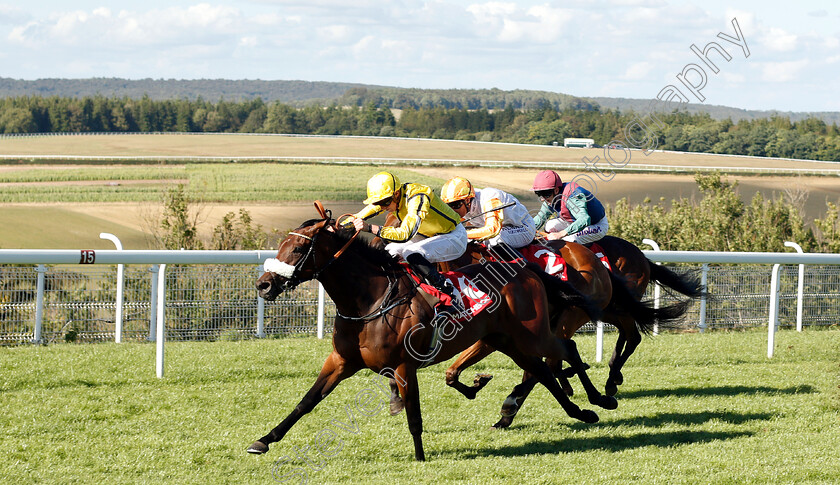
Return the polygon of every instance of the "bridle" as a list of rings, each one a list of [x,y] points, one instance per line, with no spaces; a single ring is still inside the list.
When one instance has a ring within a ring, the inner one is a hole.
[[[311,242],[305,254],[293,266],[274,258],[266,259],[264,268],[266,272],[270,272],[284,277],[286,280],[280,287],[282,291],[293,289],[303,282],[310,279],[317,279],[334,261],[338,259],[353,242],[360,232],[358,229],[339,250],[335,252],[325,264],[318,269],[316,262],[314,249],[319,235],[331,218],[331,212],[324,209],[319,201],[315,201],[315,205],[323,220],[317,224],[323,224],[310,236],[293,231],[288,236],[296,236]],[[388,287],[378,309],[366,315],[356,317],[342,315],[336,310],[337,315],[346,320],[355,321],[366,321],[374,319],[386,314],[392,309],[412,299],[416,291],[416,287],[410,293],[395,301],[391,301],[393,293],[397,288],[396,281],[389,280]],[[311,256],[313,268],[312,276],[305,279],[300,278],[304,265]],[[339,221],[353,214],[344,214],[335,220],[333,228],[337,230],[341,229]]]
[[[311,279],[318,279],[322,272],[328,268],[334,261],[340,257],[355,239],[358,235],[360,231],[357,230],[340,249],[330,257],[330,259],[319,268],[315,260],[315,249],[317,240],[322,230],[330,220],[332,214],[328,211],[324,211],[321,215],[325,218],[319,223],[322,224],[315,232],[312,237],[293,231],[288,234],[291,236],[296,236],[304,239],[310,241],[309,246],[304,255],[292,266],[275,258],[271,258],[265,261],[264,268],[266,272],[270,272],[284,277],[286,280],[281,286],[281,290],[291,290],[295,288],[304,281]],[[304,264],[311,258],[314,269],[311,277],[301,278],[301,274]],[[339,229],[339,220],[349,214],[344,214],[336,220],[334,228]]]

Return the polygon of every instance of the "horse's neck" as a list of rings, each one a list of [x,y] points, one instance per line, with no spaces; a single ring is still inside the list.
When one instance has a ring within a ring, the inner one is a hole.
[[[373,312],[390,290],[390,283],[399,277],[395,275],[390,275],[382,268],[352,253],[348,253],[335,261],[328,270],[323,273],[319,280],[335,304],[339,313],[348,316],[357,316],[366,315]]]

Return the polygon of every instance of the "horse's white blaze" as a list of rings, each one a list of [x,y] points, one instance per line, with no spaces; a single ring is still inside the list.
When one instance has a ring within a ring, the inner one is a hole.
[[[294,266],[290,265],[275,258],[268,258],[264,263],[264,271],[274,273],[280,276],[287,278],[291,278],[294,273]]]

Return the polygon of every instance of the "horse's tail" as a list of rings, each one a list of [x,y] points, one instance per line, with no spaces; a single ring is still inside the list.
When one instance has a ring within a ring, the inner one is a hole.
[[[600,319],[602,314],[602,309],[591,300],[591,299],[580,292],[573,286],[567,282],[562,280],[558,277],[550,275],[543,270],[540,266],[534,263],[528,262],[526,268],[537,274],[542,282],[552,303],[566,308],[573,307],[577,307],[583,310],[592,321],[596,321]]]
[[[614,311],[629,314],[635,321],[640,332],[644,334],[652,334],[655,325],[666,327],[678,322],[688,310],[691,300],[682,301],[660,308],[654,308],[653,302],[647,301],[639,301],[628,289],[625,281],[620,277],[609,271],[613,290],[610,305]]]
[[[691,272],[680,275],[666,267],[648,260],[650,268],[651,280],[680,293],[694,299],[700,298],[705,292],[700,279],[696,272]]]

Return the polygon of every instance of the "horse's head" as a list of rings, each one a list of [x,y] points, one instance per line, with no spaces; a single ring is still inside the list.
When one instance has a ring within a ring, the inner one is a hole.
[[[259,296],[269,301],[273,300],[283,291],[292,289],[301,283],[315,278],[334,258],[336,239],[330,236],[334,229],[330,224],[331,219],[308,221],[295,230],[290,232],[280,245],[276,257],[265,261],[264,268],[265,272],[257,279],[257,286]]]

